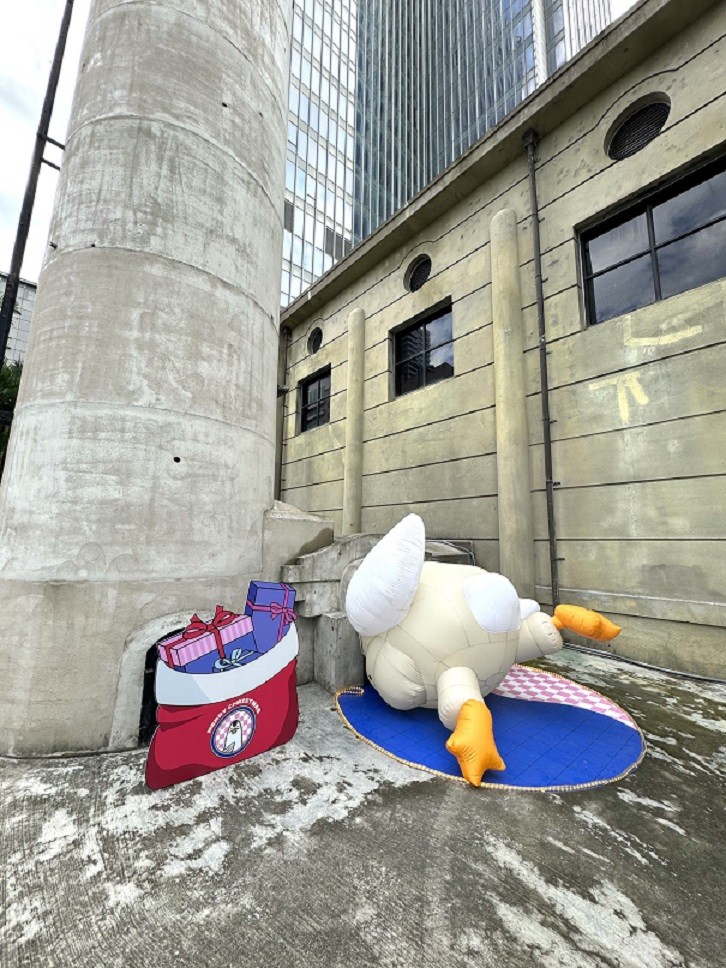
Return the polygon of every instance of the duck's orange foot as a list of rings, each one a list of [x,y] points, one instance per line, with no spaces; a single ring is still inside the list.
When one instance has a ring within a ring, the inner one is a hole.
[[[555,610],[552,622],[559,631],[566,628],[585,637],[600,641],[610,641],[620,633],[621,628],[599,613],[579,606],[567,605],[558,605]]]
[[[504,770],[505,765],[499,754],[494,741],[491,713],[484,702],[472,699],[465,702],[461,708],[456,723],[456,728],[447,741],[446,748],[457,758],[463,778],[474,787],[480,786],[483,774],[489,769]]]

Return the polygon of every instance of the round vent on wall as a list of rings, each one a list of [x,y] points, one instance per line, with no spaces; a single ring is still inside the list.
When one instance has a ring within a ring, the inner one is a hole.
[[[658,100],[651,101],[629,112],[616,126],[607,143],[607,153],[612,160],[621,160],[638,152],[658,136],[667,121],[670,111],[670,104],[664,97]]]
[[[427,255],[421,255],[414,260],[409,266],[405,273],[404,282],[405,288],[411,292],[415,292],[421,289],[428,279],[431,273],[432,265],[431,258]]]
[[[311,333],[308,340],[308,352],[312,355],[318,352],[322,344],[323,338],[322,330],[317,326]]]

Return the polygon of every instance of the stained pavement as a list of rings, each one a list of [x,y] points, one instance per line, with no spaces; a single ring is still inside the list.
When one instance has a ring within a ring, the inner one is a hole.
[[[667,676],[614,661],[569,651],[542,664],[612,696],[637,718],[650,744],[643,764],[625,781],[599,789],[562,794],[476,790],[399,765],[356,739],[340,722],[330,697],[315,685],[301,688],[302,724],[292,744],[247,763],[166,791],[150,793],[142,783],[144,752],[36,762],[0,761],[3,882],[0,963],[8,968],[83,968],[291,966],[475,966],[567,968],[718,968],[726,965],[723,929],[725,723],[726,687]]]

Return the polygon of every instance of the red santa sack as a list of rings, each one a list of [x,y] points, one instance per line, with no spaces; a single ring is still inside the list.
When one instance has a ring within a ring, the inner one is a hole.
[[[296,681],[296,661],[298,642],[295,626],[291,625],[283,639],[268,652],[247,665],[222,672],[198,675],[172,669],[160,659],[156,669],[157,727],[150,745],[146,766],[146,785],[152,789],[159,789],[209,773],[257,755],[289,741],[296,731],[299,715]]]

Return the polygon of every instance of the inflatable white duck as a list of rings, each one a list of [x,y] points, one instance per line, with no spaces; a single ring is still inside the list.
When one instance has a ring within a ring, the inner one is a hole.
[[[547,655],[562,648],[561,628],[566,627],[592,638],[608,640],[621,630],[598,613],[574,606],[558,606],[553,617],[542,612],[535,601],[520,598],[508,578],[473,566],[425,562],[425,529],[422,519],[412,513],[396,525],[368,554],[352,578],[346,596],[346,610],[349,621],[361,636],[368,680],[384,700],[395,709],[437,708],[440,720],[453,733],[445,745],[456,756],[465,780],[478,787],[486,769],[506,769],[494,743],[491,715],[482,698],[498,686],[514,663]]]

